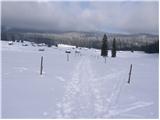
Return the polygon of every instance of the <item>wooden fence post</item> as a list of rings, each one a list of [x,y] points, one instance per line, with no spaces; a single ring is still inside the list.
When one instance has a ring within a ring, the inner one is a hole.
[[[132,69],[132,63],[130,66],[129,76],[128,80],[128,84],[130,84],[131,75]]]
[[[69,54],[72,52],[70,50],[66,50],[65,52],[67,55],[67,61],[69,61]]]
[[[67,53],[67,61],[69,61],[69,53]]]
[[[42,75],[43,69],[43,56],[41,56],[41,60],[40,71],[40,75]]]

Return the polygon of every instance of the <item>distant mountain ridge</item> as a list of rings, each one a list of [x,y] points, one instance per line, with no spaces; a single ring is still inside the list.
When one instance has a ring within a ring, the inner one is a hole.
[[[148,33],[135,33],[131,34],[130,32],[130,34],[124,33],[110,33],[102,31],[66,31],[50,30],[42,30],[30,29],[18,28],[14,28],[6,26],[1,26],[2,33],[3,31],[14,32],[18,32],[27,33],[25,32],[30,33],[41,33],[46,34],[44,33],[51,34],[62,34],[73,33],[84,34],[92,36],[101,36],[105,34],[109,35],[110,36],[116,36],[114,37],[119,36],[121,37],[126,36],[131,36],[129,37],[138,36],[146,36],[153,37],[157,37],[160,35]]]

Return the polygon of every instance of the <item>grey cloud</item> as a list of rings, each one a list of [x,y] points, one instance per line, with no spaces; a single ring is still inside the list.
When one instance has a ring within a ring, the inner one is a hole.
[[[141,32],[154,33],[158,34],[158,27],[159,23],[158,18],[158,2],[154,1],[155,2],[144,2],[146,1],[140,2],[109,2],[104,2],[2,2],[2,11],[1,9],[2,15],[1,14],[2,21],[2,25],[7,25],[12,27],[27,28],[39,29],[48,30],[96,30],[112,32],[119,32],[134,33]]]

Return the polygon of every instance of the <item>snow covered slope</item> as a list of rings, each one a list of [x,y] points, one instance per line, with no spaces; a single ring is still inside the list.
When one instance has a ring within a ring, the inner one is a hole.
[[[104,59],[100,55],[100,51],[98,50],[84,48],[80,49],[81,54],[75,54],[76,49],[70,48],[72,54],[69,54],[69,61],[67,61],[67,55],[64,51],[69,48],[63,47],[59,48],[53,47],[49,48],[44,46],[45,51],[38,51],[39,47],[38,46],[34,47],[28,42],[29,46],[22,46],[21,43],[14,43],[14,45],[10,45],[6,42],[2,42],[2,117],[5,118],[158,118],[158,54],[146,54],[142,52],[123,52],[119,51],[116,58],[108,57],[105,64]],[[133,66],[130,85],[127,83],[130,64],[134,65]],[[44,57],[43,74],[40,76],[40,59],[42,55]]]

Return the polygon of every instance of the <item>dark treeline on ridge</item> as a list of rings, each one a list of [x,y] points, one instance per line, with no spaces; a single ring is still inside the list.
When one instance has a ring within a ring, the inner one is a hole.
[[[101,49],[103,36],[105,34],[102,32],[74,32],[54,33],[38,33],[32,32],[34,33],[29,32],[25,32],[9,31],[2,29],[1,34],[1,40],[10,41],[21,41],[19,40],[34,42],[38,44],[39,43],[44,43],[50,47],[50,46],[60,44],[64,44],[73,45],[79,47],[83,47],[92,48]],[[113,41],[115,38],[116,44],[116,48],[117,50],[128,51],[126,50],[135,51],[144,51],[148,53],[159,53],[159,39],[158,35],[142,34],[136,34],[128,35],[108,33],[107,35],[106,33],[108,40],[108,49],[111,50]]]

